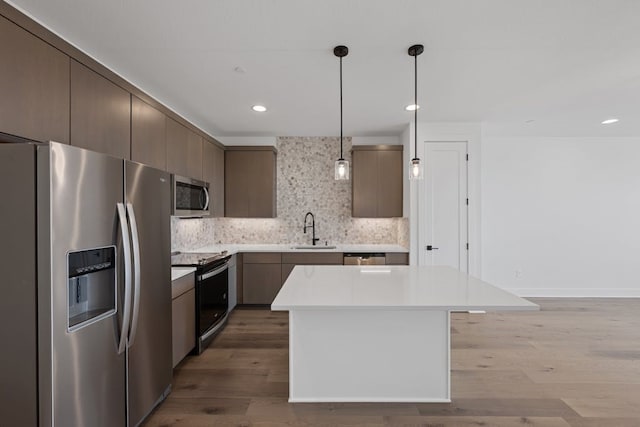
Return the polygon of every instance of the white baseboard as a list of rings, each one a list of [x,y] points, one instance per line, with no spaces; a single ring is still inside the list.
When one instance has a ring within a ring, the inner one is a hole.
[[[289,397],[288,403],[364,403],[370,402],[377,403],[451,403],[451,399],[435,398],[414,397],[400,398],[391,398],[393,397],[386,398],[376,397],[372,398],[368,397],[356,398],[351,397],[347,398],[340,397],[334,398],[293,398]]]
[[[604,288],[600,289],[586,288],[505,288],[505,290],[521,297],[574,297],[578,298],[582,297],[586,298],[590,297],[595,298],[640,298],[640,288]]]

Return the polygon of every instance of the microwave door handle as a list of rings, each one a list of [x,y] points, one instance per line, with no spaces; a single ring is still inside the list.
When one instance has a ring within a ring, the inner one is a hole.
[[[205,187],[203,187],[204,192],[206,200],[205,199],[205,204],[203,210],[208,210],[210,202],[210,198],[208,189]]]
[[[131,310],[131,271],[132,267],[131,263],[130,242],[129,233],[127,223],[125,208],[122,203],[117,203],[117,209],[121,234],[122,240],[122,245],[124,261],[124,293],[123,306],[122,323],[118,348],[118,354],[122,354],[125,350],[130,320]]]
[[[134,265],[133,263],[134,277],[134,287],[133,310],[131,329],[130,329],[127,347],[129,348],[133,345],[136,336],[139,318],[140,301],[141,271],[139,238],[136,218],[132,203],[127,203],[127,211],[131,230]]]

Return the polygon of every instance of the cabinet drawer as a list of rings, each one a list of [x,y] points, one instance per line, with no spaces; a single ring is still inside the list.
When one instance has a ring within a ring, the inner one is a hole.
[[[186,275],[172,281],[171,290],[172,288],[172,299],[175,299],[189,290],[195,288],[195,273],[191,273]]]
[[[281,263],[281,253],[277,252],[251,252],[243,254],[243,263],[268,264],[277,264]]]
[[[386,253],[386,264],[389,265],[408,265],[409,263],[409,254],[407,253]]]
[[[343,262],[343,254],[339,252],[310,253],[306,252],[302,253],[294,253],[286,252],[282,254],[282,264],[286,263],[304,265],[341,265]]]

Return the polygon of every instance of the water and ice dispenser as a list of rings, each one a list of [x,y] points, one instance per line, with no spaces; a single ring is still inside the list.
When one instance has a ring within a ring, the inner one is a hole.
[[[68,330],[73,331],[116,312],[116,271],[115,246],[72,252],[68,253]]]

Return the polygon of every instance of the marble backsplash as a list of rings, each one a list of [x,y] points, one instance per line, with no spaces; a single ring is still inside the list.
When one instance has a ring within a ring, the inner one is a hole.
[[[215,243],[230,244],[261,244],[268,243],[295,244],[309,244],[311,240],[311,230],[303,234],[303,223],[306,211],[315,214],[316,234],[322,245],[325,241],[331,244],[399,244],[408,248],[408,220],[404,218],[379,219],[375,218],[351,218],[351,181],[334,181],[334,163],[340,152],[339,137],[279,137],[276,141],[277,151],[277,218],[261,219],[229,218],[185,219],[172,218],[172,249],[177,250],[188,250]],[[351,139],[344,139],[344,157],[350,161]]]

